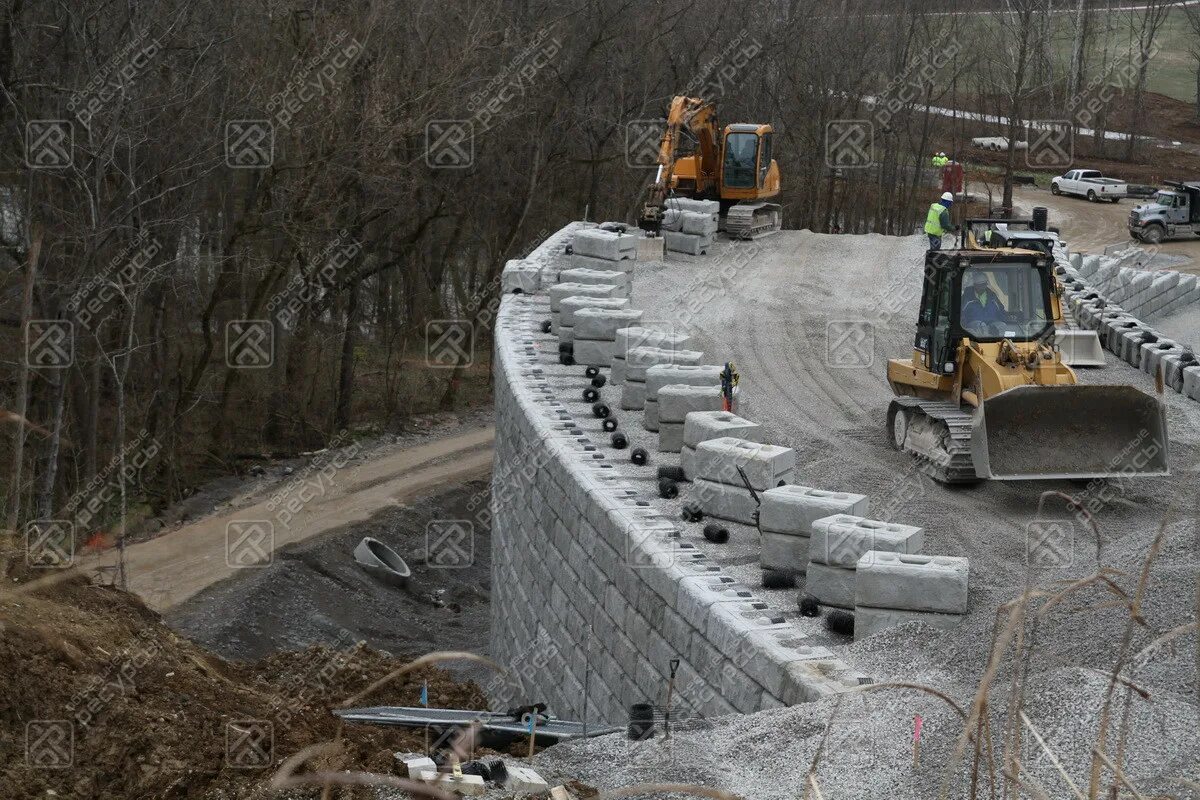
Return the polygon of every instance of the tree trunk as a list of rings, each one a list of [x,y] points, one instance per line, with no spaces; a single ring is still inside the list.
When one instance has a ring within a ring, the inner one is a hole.
[[[28,404],[29,375],[30,369],[27,354],[28,325],[32,316],[33,296],[35,277],[42,241],[42,231],[39,225],[32,232],[22,297],[21,328],[23,335],[23,351],[19,362],[15,414],[13,459],[11,472],[12,492],[8,513],[7,527],[15,532],[19,521],[21,505],[21,486]]]
[[[339,431],[348,429],[351,423],[354,383],[354,367],[358,309],[358,301],[361,283],[356,281],[349,289],[340,360],[340,365],[334,428],[329,435],[334,436]]]

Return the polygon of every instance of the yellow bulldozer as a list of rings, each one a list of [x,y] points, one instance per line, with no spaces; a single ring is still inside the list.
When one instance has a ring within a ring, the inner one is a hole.
[[[1160,400],[1129,386],[1080,384],[1053,344],[1056,295],[1052,259],[1044,253],[1005,248],[929,251],[926,256],[923,290],[912,358],[888,360],[887,378],[896,396],[886,413],[888,434],[897,449],[910,453],[923,471],[944,483],[972,483],[980,480],[1081,479],[1161,475],[1168,474],[1166,414]]]
[[[654,235],[660,232],[669,196],[719,201],[723,228],[731,239],[749,239],[779,230],[783,221],[779,204],[764,202],[780,194],[780,174],[778,165],[772,157],[773,129],[769,124],[729,124],[722,130],[718,125],[715,106],[711,101],[677,95],[670,105],[659,147],[657,171],[639,220],[639,227]],[[693,153],[681,155],[685,138],[692,139]]]

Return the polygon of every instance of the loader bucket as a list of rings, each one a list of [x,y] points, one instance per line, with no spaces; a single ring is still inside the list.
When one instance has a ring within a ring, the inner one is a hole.
[[[1075,385],[1049,386],[1030,385],[1010,389],[984,402],[973,418],[972,457],[978,477],[998,480],[1077,479],[1168,475],[1167,456],[1168,443],[1165,412],[1157,399],[1129,386],[1097,386]]]
[[[1069,366],[1076,367],[1105,366],[1105,356],[1096,331],[1073,328],[1061,328],[1055,331],[1055,344],[1060,350],[1063,362]]]

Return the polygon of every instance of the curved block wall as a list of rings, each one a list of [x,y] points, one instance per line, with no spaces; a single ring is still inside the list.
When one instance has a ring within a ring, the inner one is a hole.
[[[580,395],[587,384],[582,368],[558,365],[556,338],[540,332],[540,324],[549,317],[549,302],[542,289],[554,282],[564,245],[581,223],[573,223],[549,238],[533,254],[505,269],[505,287],[523,292],[504,296],[497,317],[494,360],[496,451],[492,487],[493,655],[521,685],[522,702],[545,701],[557,716],[622,724],[632,702],[663,703],[671,663],[678,658],[673,713],[711,716],[788,705],[839,692],[869,681],[825,648],[807,644],[803,633],[780,617],[747,586],[732,579],[697,546],[679,541],[677,523],[656,508],[657,500],[628,481],[628,461],[616,458]]]

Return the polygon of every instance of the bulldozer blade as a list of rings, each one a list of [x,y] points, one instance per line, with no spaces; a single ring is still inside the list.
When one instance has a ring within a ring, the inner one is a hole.
[[[1092,386],[1078,385],[1044,386],[1029,385],[1008,390],[984,402],[972,420],[972,458],[978,477],[997,480],[1075,479],[1167,475],[1167,460],[1168,441],[1165,411],[1157,399],[1130,386]]]
[[[1073,328],[1060,328],[1056,330],[1054,343],[1059,348],[1063,362],[1069,366],[1076,367],[1103,366],[1106,364],[1104,352],[1102,348],[1096,331]]]

